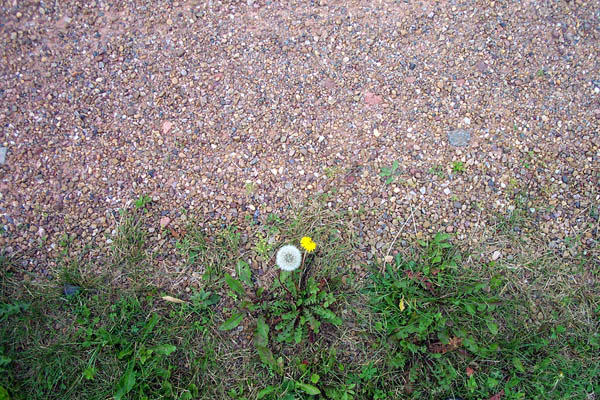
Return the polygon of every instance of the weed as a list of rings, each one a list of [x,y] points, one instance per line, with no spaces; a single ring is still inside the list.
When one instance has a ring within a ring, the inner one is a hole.
[[[429,173],[430,173],[437,176],[441,179],[444,179],[445,177],[444,168],[440,165],[439,164],[434,166],[429,169]]]
[[[452,171],[456,173],[461,173],[465,172],[465,170],[464,163],[461,161],[454,161],[452,165]]]
[[[239,300],[237,310],[220,326],[220,330],[230,330],[236,328],[248,314],[253,315],[261,321],[270,320],[274,330],[278,333],[276,338],[277,342],[294,343],[298,344],[309,336],[318,333],[323,321],[338,326],[343,322],[331,309],[336,300],[335,296],[323,287],[327,284],[324,280],[317,284],[313,277],[306,278],[305,273],[281,271],[279,280],[275,281],[270,290],[266,291],[261,287],[254,290],[250,270],[248,264],[239,260],[236,268],[239,279],[234,278],[228,274],[225,275],[225,281],[231,290],[230,295]],[[266,326],[261,329],[261,343],[268,343],[268,332],[264,333]],[[253,292],[248,293],[244,285]],[[275,368],[272,362],[268,365]]]
[[[344,169],[338,166],[333,166],[329,167],[324,167],[323,171],[324,171],[325,176],[330,179],[334,178],[344,172]]]
[[[247,195],[251,195],[255,192],[256,188],[256,184],[254,182],[248,181],[245,184],[245,190]]]
[[[385,184],[391,184],[395,179],[399,165],[398,161],[394,161],[392,166],[388,168],[389,167],[381,167],[379,175],[384,178],[388,178],[385,180]]]
[[[145,194],[142,194],[134,203],[135,207],[139,209],[144,209],[152,202],[152,198],[149,196]]]

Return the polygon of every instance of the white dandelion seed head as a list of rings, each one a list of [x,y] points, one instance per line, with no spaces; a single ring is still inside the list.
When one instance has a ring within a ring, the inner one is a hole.
[[[296,247],[292,245],[285,245],[278,250],[276,257],[276,262],[277,266],[283,270],[288,271],[292,271],[296,269],[300,266],[302,256],[300,250]]]

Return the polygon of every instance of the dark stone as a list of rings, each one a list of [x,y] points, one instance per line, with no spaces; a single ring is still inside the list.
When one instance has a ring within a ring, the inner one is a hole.
[[[73,285],[66,283],[65,283],[63,287],[63,294],[68,297],[74,295],[78,293],[82,289],[78,286]]]

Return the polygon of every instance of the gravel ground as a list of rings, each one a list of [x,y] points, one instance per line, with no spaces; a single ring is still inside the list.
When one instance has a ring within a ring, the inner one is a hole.
[[[465,243],[477,242],[499,216],[521,207],[539,235],[561,252],[595,252],[598,235],[598,205],[600,201],[600,4],[596,1],[310,1],[288,2],[263,1],[28,1],[6,0],[0,7],[0,38],[2,45],[0,92],[0,156],[0,222],[4,232],[0,244],[6,253],[24,253],[23,268],[47,275],[62,235],[71,234],[77,243],[107,243],[115,227],[117,211],[144,193],[154,198],[152,240],[161,240],[161,225],[183,224],[183,208],[218,221],[243,223],[245,216],[261,219],[307,197],[333,191],[329,205],[366,211],[356,221],[365,258],[381,257],[399,230],[398,241],[444,229]],[[381,167],[391,167],[396,160],[399,165],[389,185],[379,174]],[[489,256],[502,258],[510,249]],[[579,239],[573,248],[568,245],[577,234]]]

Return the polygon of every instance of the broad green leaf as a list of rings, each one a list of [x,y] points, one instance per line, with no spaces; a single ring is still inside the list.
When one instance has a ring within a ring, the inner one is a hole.
[[[251,275],[251,271],[248,263],[242,260],[238,260],[236,267],[236,271],[237,275],[242,282],[251,287],[252,285]]]
[[[487,320],[486,323],[488,328],[492,334],[493,335],[497,335],[498,333],[498,325],[495,323],[491,321]]]
[[[122,350],[117,354],[117,358],[120,360],[133,353],[133,349],[132,347],[128,347]]]
[[[182,393],[179,399],[180,400],[193,400],[193,398],[192,394],[188,391]]]
[[[205,305],[209,306],[217,304],[220,300],[221,297],[217,294],[210,294],[210,295],[205,301]]]
[[[281,374],[283,372],[276,360],[275,360],[271,350],[267,347],[263,346],[256,346],[257,351],[262,362],[266,365],[270,367],[276,372]]]
[[[440,243],[438,242],[443,242],[449,239],[451,235],[444,233],[439,232],[435,235],[434,240],[435,242]]]
[[[225,274],[225,280],[227,284],[233,291],[237,293],[241,296],[245,297],[245,291],[240,281],[234,278],[230,275],[229,274]]]
[[[265,396],[275,391],[276,389],[277,388],[273,386],[269,386],[259,391],[257,395],[257,399],[261,399]]]
[[[298,382],[297,381],[296,386],[301,389],[305,392],[310,395],[317,395],[321,393],[321,391],[316,387],[312,385],[304,383],[300,383]]]
[[[159,318],[157,313],[152,313],[151,317],[150,318],[146,323],[144,327],[144,329],[142,337],[143,338],[147,337],[151,332],[155,326],[158,322]]]
[[[468,313],[473,316],[475,316],[476,312],[475,309],[472,304],[465,304],[465,308]]]
[[[516,357],[514,357],[512,361],[514,367],[520,372],[525,373],[525,369],[520,359]]]
[[[134,370],[135,360],[133,359],[129,361],[128,366],[124,374],[121,378],[117,386],[117,390],[114,395],[114,400],[119,400],[125,395],[132,390],[135,384],[136,380],[136,373]]]
[[[234,314],[219,327],[219,330],[223,330],[224,331],[233,329],[237,327],[242,321],[244,317],[244,313],[240,312]]]
[[[162,345],[158,345],[151,348],[155,353],[163,355],[169,355],[175,351],[176,351],[176,346],[169,344],[166,344]]]
[[[93,380],[96,374],[96,369],[93,367],[88,367],[83,371],[83,375],[86,380]],[[1,396],[0,398],[1,400]]]
[[[268,346],[268,339],[269,327],[266,323],[262,314],[257,321],[257,325],[255,333],[255,346]]]
[[[10,397],[8,391],[2,386],[0,386],[0,400],[10,400]]]

